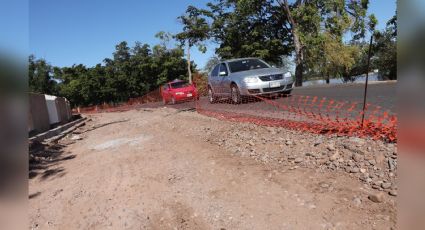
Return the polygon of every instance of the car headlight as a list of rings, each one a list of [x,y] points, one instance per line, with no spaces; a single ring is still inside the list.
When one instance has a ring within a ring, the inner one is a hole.
[[[258,82],[258,78],[256,77],[246,77],[242,80],[246,83],[253,83]]]
[[[292,76],[290,72],[288,72],[284,74],[284,77],[287,78],[292,78]]]

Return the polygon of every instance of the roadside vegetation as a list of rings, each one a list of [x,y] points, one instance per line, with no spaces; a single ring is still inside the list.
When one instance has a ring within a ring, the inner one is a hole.
[[[67,97],[74,107],[126,101],[130,98],[141,96],[167,82],[176,78],[192,80],[201,88],[205,85],[205,72],[221,59],[245,57],[257,57],[279,67],[289,67],[291,62],[295,63],[295,82],[298,87],[307,79],[328,79],[332,77],[340,77],[347,81],[353,81],[353,77],[366,73],[366,67],[370,37],[373,33],[372,59],[370,70],[377,69],[384,79],[397,79],[396,55],[397,19],[396,15],[388,21],[384,30],[378,32],[375,28],[378,22],[373,14],[367,15],[369,0],[342,0],[338,1],[318,0],[300,0],[289,2],[285,0],[217,0],[209,3],[203,8],[189,7],[178,19],[182,25],[182,31],[175,34],[160,31],[156,36],[161,40],[160,44],[152,47],[138,42],[131,47],[124,41],[116,45],[112,58],[105,58],[102,62],[91,68],[79,63],[69,67],[59,67],[51,66],[46,59],[38,59],[32,54],[29,58],[29,88],[31,92],[45,93]],[[216,44],[215,56],[211,57],[202,72],[190,58],[190,52],[195,47],[204,53],[210,42]],[[177,42],[172,49],[167,45],[171,40]]]

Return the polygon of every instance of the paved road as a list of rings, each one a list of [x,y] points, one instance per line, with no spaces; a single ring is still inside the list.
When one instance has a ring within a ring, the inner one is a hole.
[[[347,85],[327,86],[304,87],[300,88],[295,88],[293,92],[294,95],[307,95],[312,96],[325,97],[330,98],[335,100],[350,101],[363,101],[364,88],[364,84],[351,84]],[[368,84],[368,94],[367,101],[375,105],[378,105],[395,113],[396,86],[396,82],[391,82],[387,83]]]

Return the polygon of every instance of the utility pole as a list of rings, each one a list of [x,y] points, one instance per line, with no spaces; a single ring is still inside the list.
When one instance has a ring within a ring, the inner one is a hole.
[[[369,70],[371,55],[372,45],[374,33],[372,32],[370,40],[369,48],[368,53],[367,65],[366,72],[366,79],[365,83],[364,98],[362,113],[361,128],[363,128],[365,114],[366,106],[367,93],[368,85],[368,80]]]

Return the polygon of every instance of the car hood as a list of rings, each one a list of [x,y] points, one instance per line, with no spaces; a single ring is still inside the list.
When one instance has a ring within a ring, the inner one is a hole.
[[[234,77],[247,77],[251,76],[255,77],[256,76],[260,76],[276,74],[282,74],[286,72],[282,69],[276,68],[265,68],[261,69],[257,69],[245,71],[243,71],[230,74]]]

